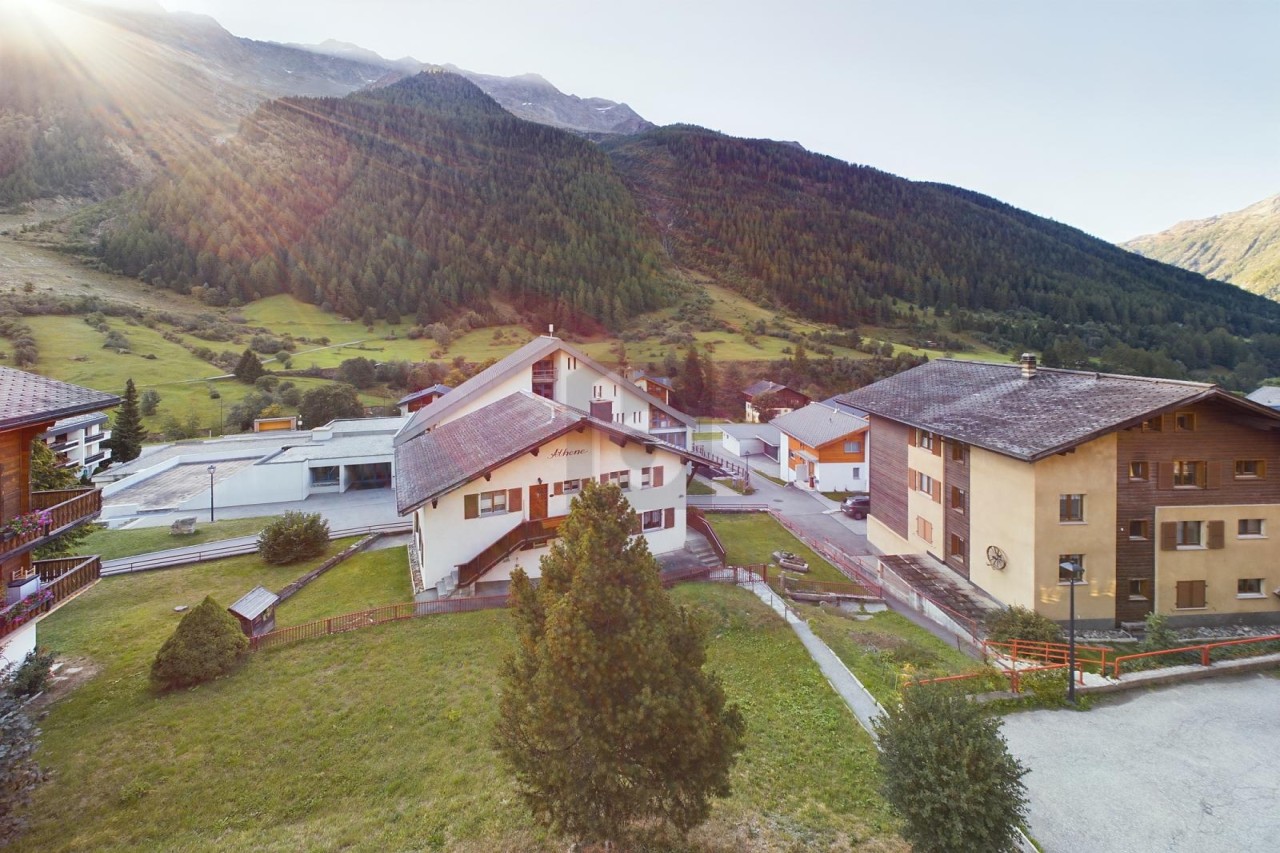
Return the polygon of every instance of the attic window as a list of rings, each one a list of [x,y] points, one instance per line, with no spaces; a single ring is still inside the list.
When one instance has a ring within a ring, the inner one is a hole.
[[[1196,412],[1184,411],[1176,413],[1175,418],[1175,431],[1195,431],[1196,427]]]
[[[1162,432],[1162,420],[1160,416],[1156,416],[1148,419],[1142,423],[1141,428],[1143,432]]]

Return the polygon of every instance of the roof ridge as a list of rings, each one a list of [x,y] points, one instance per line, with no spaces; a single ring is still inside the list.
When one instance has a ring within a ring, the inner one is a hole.
[[[1214,383],[1208,383],[1191,380],[1181,380],[1164,377],[1146,377],[1129,374],[1119,374],[1101,371],[1051,367],[1037,365],[1036,371],[1122,380],[1147,383],[1183,386],[1206,389],[1222,387]],[[1009,363],[950,358],[934,359],[932,363],[947,362],[960,365],[979,365],[1021,370],[1021,364],[1016,362]]]

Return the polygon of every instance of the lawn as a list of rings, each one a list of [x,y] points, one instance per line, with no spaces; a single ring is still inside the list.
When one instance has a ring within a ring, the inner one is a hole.
[[[810,571],[801,577],[817,581],[849,582],[847,578],[829,563],[810,549],[766,513],[707,513],[707,517],[725,548],[727,562],[731,565],[749,565],[770,562],[773,550],[785,550],[797,554],[808,562]]]
[[[382,605],[405,603],[413,600],[407,552],[402,546],[361,552],[326,572],[277,609],[277,627],[301,624],[328,617],[365,610]]]
[[[14,849],[34,850],[561,850],[565,841],[547,837],[525,814],[490,744],[501,661],[512,645],[509,617],[505,610],[432,617],[361,630],[255,654],[234,675],[194,689],[157,697],[147,687],[146,670],[156,649],[177,622],[174,603],[193,603],[208,591],[224,602],[258,581],[275,589],[299,570],[267,568],[252,557],[146,575],[105,580],[41,624],[42,642],[66,655],[92,658],[99,674],[50,707],[39,759],[52,775],[36,796],[30,832]],[[688,585],[674,592],[708,629],[710,665],[721,674],[729,697],[741,705],[748,724],[747,745],[733,774],[733,795],[714,808],[710,823],[692,834],[692,849],[849,849],[905,851],[876,787],[875,749],[784,624],[748,592],[726,587]]]
[[[708,496],[716,494],[715,489],[699,478],[695,478],[689,482],[687,488],[687,494],[691,496]]]
[[[258,517],[216,521],[212,523],[198,521],[194,534],[177,536],[169,534],[169,525],[112,530],[99,529],[90,534],[77,550],[87,554],[96,554],[107,560],[249,535],[257,535],[272,517]]]

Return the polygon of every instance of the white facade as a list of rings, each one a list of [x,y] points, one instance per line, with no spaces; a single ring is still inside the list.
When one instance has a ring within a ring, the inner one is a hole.
[[[106,413],[93,413],[88,415],[57,421],[41,438],[58,456],[61,467],[72,469],[78,477],[91,472],[111,458],[111,450],[104,445],[111,436],[111,431],[103,426],[109,421]]]
[[[567,516],[577,483],[590,479],[599,482],[602,475],[626,472],[627,488],[623,491],[632,508],[649,522],[643,534],[655,555],[683,549],[686,537],[685,518],[686,474],[683,457],[659,447],[652,452],[632,441],[621,447],[600,429],[590,427],[581,432],[571,432],[542,444],[536,456],[527,452],[485,477],[480,477],[414,511],[414,537],[419,556],[421,586],[440,595],[451,593],[457,581],[457,566],[472,559],[520,524],[533,518],[535,494],[545,488],[547,496],[545,518]],[[504,583],[518,565],[532,577],[540,577],[539,561],[546,548],[517,551],[479,577],[479,589]],[[468,496],[502,494],[507,507],[512,507],[511,492],[518,492],[520,508],[484,512],[468,519]]]

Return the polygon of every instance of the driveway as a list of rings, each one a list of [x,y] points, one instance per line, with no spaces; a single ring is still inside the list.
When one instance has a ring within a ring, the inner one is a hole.
[[[1280,678],[1273,674],[1216,679],[1103,699],[1089,712],[1040,711],[1007,715],[1003,729],[1011,751],[1032,771],[1024,778],[1030,798],[1030,824],[1033,834],[1049,853],[1149,853],[1179,853],[1273,851],[1280,845],[1280,770],[1275,759],[1274,741],[1280,706]]]

